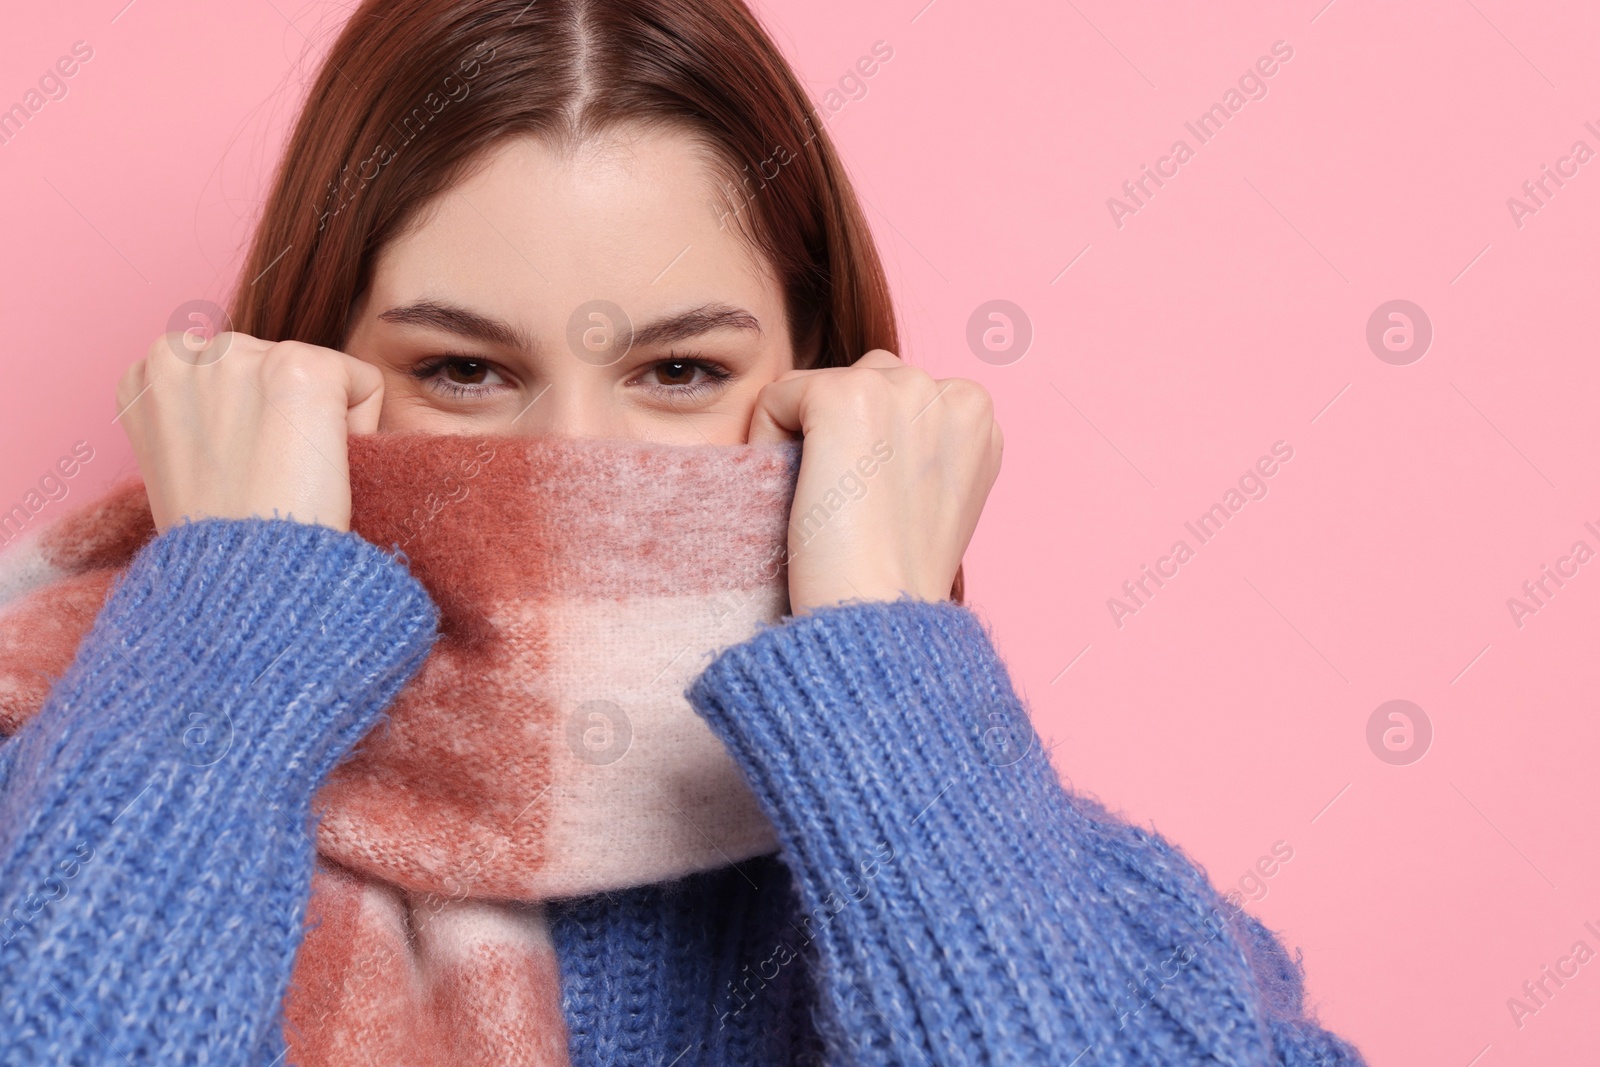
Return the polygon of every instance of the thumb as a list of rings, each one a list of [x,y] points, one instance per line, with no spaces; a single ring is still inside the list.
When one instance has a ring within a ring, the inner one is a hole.
[[[807,371],[791,377],[781,378],[765,386],[758,395],[747,433],[747,442],[751,444],[776,443],[801,439],[803,435],[803,402],[810,375],[816,372]]]
[[[370,434],[377,433],[384,395],[383,374],[378,368],[362,360],[346,355],[347,423],[347,434]]]

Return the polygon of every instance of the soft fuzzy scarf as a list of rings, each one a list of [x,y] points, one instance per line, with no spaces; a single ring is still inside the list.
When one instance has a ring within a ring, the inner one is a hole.
[[[683,696],[714,652],[788,612],[784,557],[799,445],[684,446],[552,437],[384,434],[355,436],[350,441],[353,530],[383,548],[398,548],[441,610],[440,639],[415,678],[315,797],[317,862],[308,909],[308,928],[285,1003],[290,1061],[308,1067],[453,1064],[554,1065],[568,1062],[557,964],[540,902],[675,878],[773,852],[777,841],[735,763]],[[31,532],[0,556],[0,733],[12,734],[39,710],[53,680],[65,671],[118,573],[155,533],[142,483],[135,479]]]

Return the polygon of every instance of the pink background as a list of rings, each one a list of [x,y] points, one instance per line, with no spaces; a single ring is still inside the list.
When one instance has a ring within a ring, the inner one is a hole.
[[[1589,963],[1519,1029],[1506,1002],[1600,924],[1597,812],[1600,561],[1591,561],[1519,629],[1506,602],[1581,539],[1599,551],[1600,425],[1595,330],[1600,159],[1589,162],[1519,228],[1506,202],[1581,139],[1600,152],[1600,69],[1593,54],[1600,16],[1590,4],[1480,0],[1394,4],[1341,0],[1262,5],[781,0],[761,11],[819,100],[880,39],[895,53],[830,121],[886,254],[906,328],[905,356],[939,376],[976,377],[992,391],[1007,438],[1006,466],[968,559],[969,584],[1065,777],[1183,845],[1226,889],[1281,840],[1294,851],[1250,908],[1305,952],[1311,999],[1376,1064],[1568,1064],[1600,1051],[1600,959]],[[95,55],[0,153],[6,232],[0,506],[10,507],[80,438],[97,456],[70,485],[73,500],[134,469],[112,405],[114,382],[187,299],[224,298],[273,162],[320,53],[352,5],[281,0],[81,0],[11,13],[0,41],[0,105],[17,100],[80,39]],[[1420,304],[1435,329],[1430,349],[1409,366],[1380,361],[1365,341],[1368,316],[1392,298]],[[979,360],[966,342],[969,315],[992,298],[1014,301],[1032,321],[1032,347],[1003,366]],[[1435,732],[1424,759],[1394,766],[1368,748],[1367,719],[1391,698],[1419,704]],[[1208,545],[1184,530],[1280,439],[1295,452]],[[1294,54],[1206,145],[1184,129],[1280,39]],[[1196,153],[1119,229],[1106,202],[1182,137]],[[1182,537],[1196,554],[1119,629],[1106,603]]]

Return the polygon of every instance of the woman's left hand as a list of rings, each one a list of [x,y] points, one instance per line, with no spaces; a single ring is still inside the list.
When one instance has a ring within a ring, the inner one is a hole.
[[[747,438],[753,443],[803,438],[802,457],[789,531],[788,579],[792,615],[851,599],[896,600],[904,593],[928,602],[946,599],[1000,465],[1004,443],[988,392],[977,382],[963,378],[937,379],[878,348],[848,367],[790,371],[761,389]]]

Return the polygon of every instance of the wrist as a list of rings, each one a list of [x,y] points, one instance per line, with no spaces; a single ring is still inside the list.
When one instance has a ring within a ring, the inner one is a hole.
[[[790,615],[798,617],[826,608],[836,607],[853,602],[894,602],[906,597],[921,601],[929,601],[937,599],[923,595],[900,584],[881,581],[863,582],[845,579],[818,586],[809,586],[802,590],[790,590]]]

